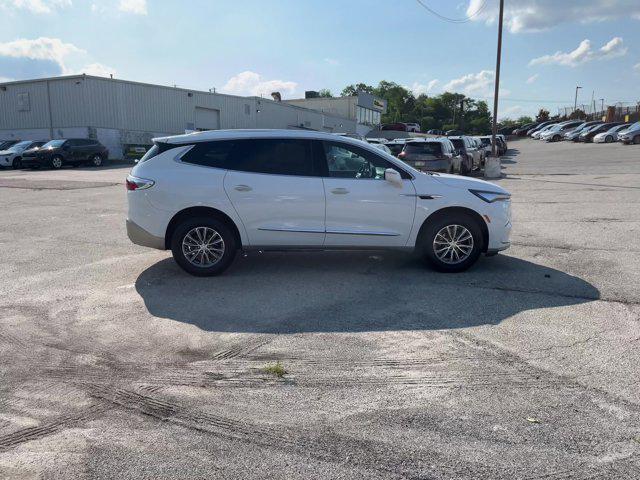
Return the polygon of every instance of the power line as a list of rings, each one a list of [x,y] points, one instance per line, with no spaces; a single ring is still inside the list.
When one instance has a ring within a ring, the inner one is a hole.
[[[486,6],[487,0],[484,0],[483,2],[474,13],[464,18],[460,19],[452,18],[442,15],[428,6],[421,0],[416,0],[416,2],[430,13],[444,21],[451,23],[465,23],[470,21],[474,17],[478,15],[484,8]]]

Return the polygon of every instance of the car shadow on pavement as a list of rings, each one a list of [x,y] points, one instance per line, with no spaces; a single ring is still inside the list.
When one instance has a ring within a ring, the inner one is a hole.
[[[518,155],[521,152],[517,149],[508,149],[506,153],[501,158],[501,163],[506,164],[514,164],[518,163],[518,162],[514,160]]]
[[[559,307],[584,303],[599,299],[600,293],[594,286],[579,278],[560,271],[506,255],[481,259],[471,270],[460,274],[440,274],[429,269],[413,256],[400,253],[330,252],[308,253],[269,253],[238,257],[232,267],[222,276],[205,278],[193,277],[185,273],[169,258],[156,263],[140,274],[134,286],[152,315],[194,325],[206,331],[274,333],[323,332],[350,332],[460,328],[497,323],[517,313],[534,309]]]

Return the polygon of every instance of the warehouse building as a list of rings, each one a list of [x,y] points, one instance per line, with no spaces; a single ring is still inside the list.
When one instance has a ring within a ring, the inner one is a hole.
[[[387,101],[383,99],[366,92],[360,91],[355,96],[333,97],[319,97],[317,92],[311,91],[306,91],[304,99],[299,99],[285,100],[288,104],[315,110],[323,113],[347,118],[353,121],[357,122],[356,131],[359,135],[366,135],[371,129],[378,128],[381,124],[381,115],[387,112]]]
[[[336,115],[259,97],[244,97],[83,75],[0,83],[0,139],[43,140],[62,138],[96,138],[109,149],[111,158],[120,159],[130,151],[149,146],[153,137],[184,133],[188,131],[201,130],[254,128],[309,129],[328,132],[356,133],[356,121]]]

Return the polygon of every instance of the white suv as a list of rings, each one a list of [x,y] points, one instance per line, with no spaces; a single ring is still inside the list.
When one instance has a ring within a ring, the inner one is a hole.
[[[443,174],[422,173],[374,147],[361,141],[319,132],[284,130],[220,130],[154,139],[154,145],[132,170],[126,181],[129,206],[127,224],[128,237],[136,244],[159,249],[171,249],[176,262],[190,274],[205,276],[221,273],[230,265],[239,249],[398,249],[417,250],[438,270],[448,272],[462,271],[473,265],[481,253],[494,254],[509,247],[511,223],[510,194],[499,186],[480,180]]]

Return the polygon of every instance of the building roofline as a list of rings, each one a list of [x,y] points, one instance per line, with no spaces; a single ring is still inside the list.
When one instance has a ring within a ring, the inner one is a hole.
[[[19,80],[7,82],[0,82],[0,86],[7,86],[31,83],[59,81],[78,79],[82,80],[87,79],[110,82],[122,83],[149,87],[160,88],[175,91],[190,92],[216,96],[230,97],[249,100],[264,101],[270,102],[276,104],[280,103],[285,104],[289,107],[306,111],[310,109],[297,105],[287,104],[288,100],[284,100],[277,102],[270,98],[255,96],[244,96],[221,93],[181,87],[175,87],[115,78],[105,77],[83,74],[75,74],[61,76]],[[330,117],[336,118],[349,121],[354,121],[346,117],[326,112],[319,112]],[[333,97],[336,98],[350,98],[348,97]]]

